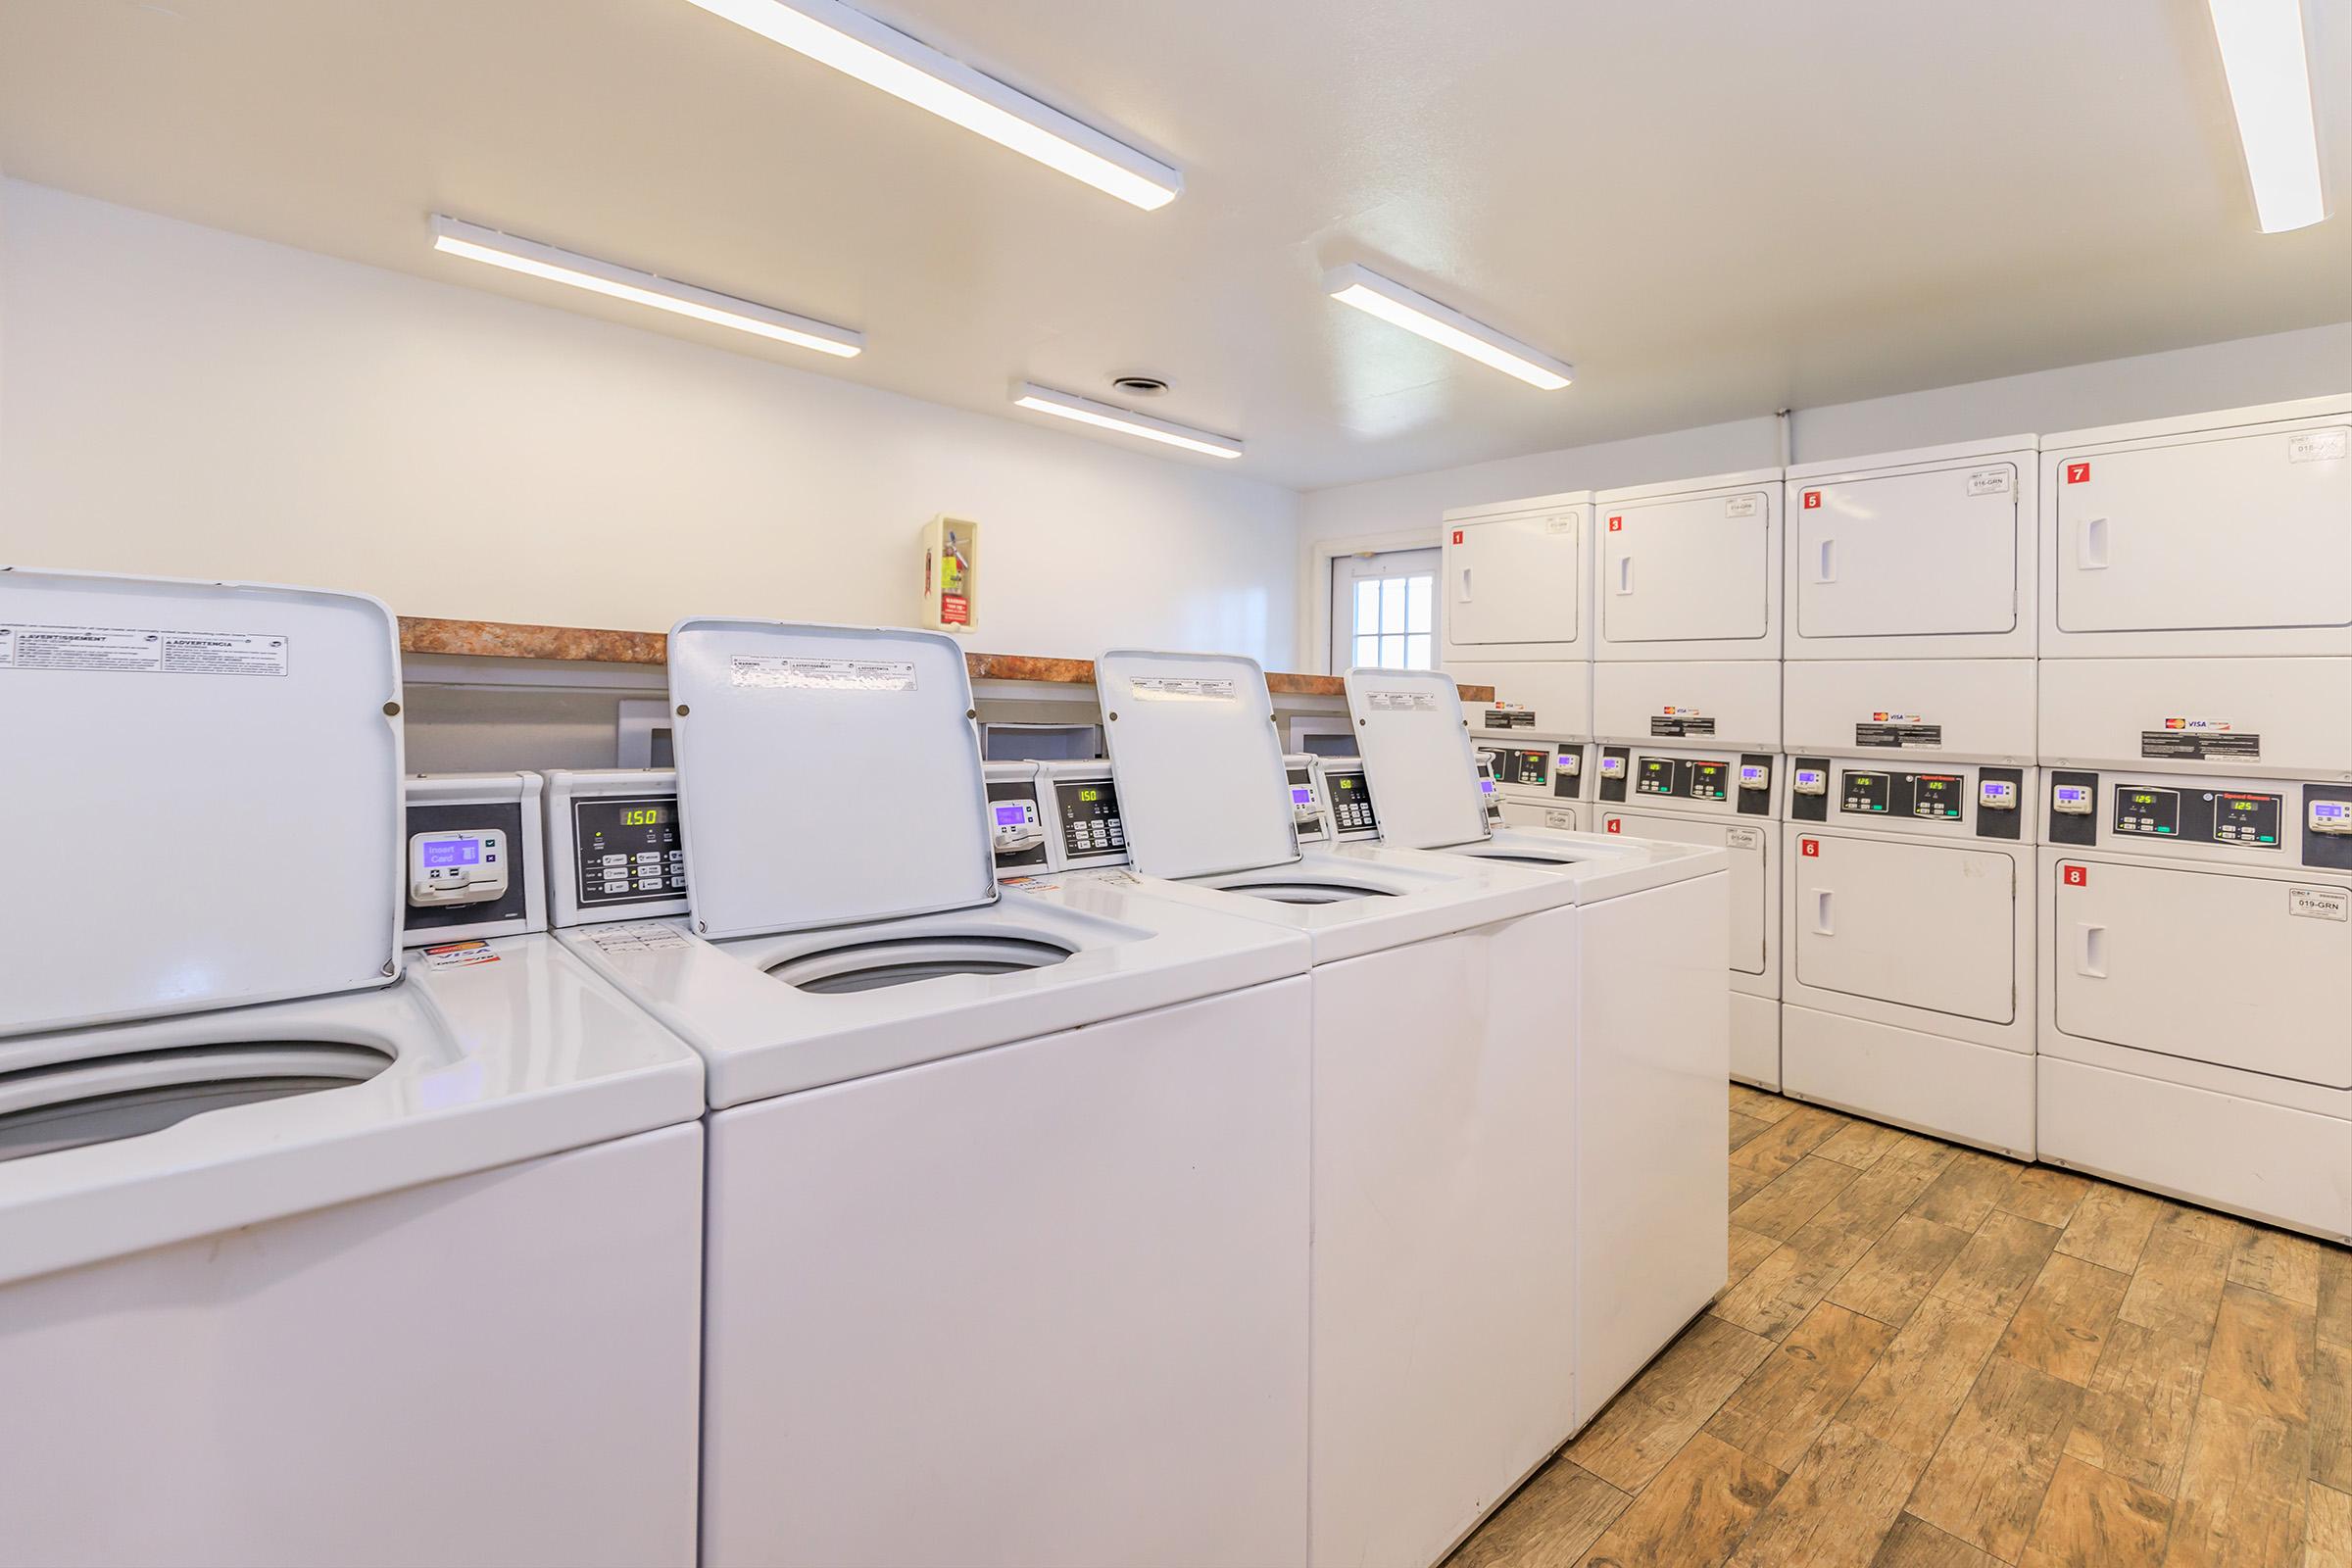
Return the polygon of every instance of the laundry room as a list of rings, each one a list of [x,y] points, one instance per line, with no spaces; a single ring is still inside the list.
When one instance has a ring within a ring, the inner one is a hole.
[[[0,1568],[2352,1568],[2352,0],[1601,5],[845,0],[0,0],[0,797],[20,891],[0,914]]]

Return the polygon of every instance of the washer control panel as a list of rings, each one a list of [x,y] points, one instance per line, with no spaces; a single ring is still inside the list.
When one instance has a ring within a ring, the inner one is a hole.
[[[1323,841],[1326,836],[1326,824],[1313,765],[1310,758],[1286,759],[1287,789],[1296,834],[1301,843]]]
[[[1498,788],[1490,762],[1482,757],[1477,764],[1477,775],[1485,814],[1490,823],[1501,820],[1501,806]]]
[[[584,908],[680,899],[687,885],[678,802],[674,795],[575,799],[571,804],[571,833],[578,903]]]
[[[509,887],[511,862],[506,833],[494,828],[442,830],[414,833],[409,838],[409,903],[417,908],[496,902],[504,897]]]
[[[1054,780],[1054,805],[1060,827],[1062,858],[1066,864],[1125,858],[1126,838],[1114,781],[1106,775]]]
[[[1049,837],[1040,798],[1035,762],[987,762],[986,767],[986,796],[994,861],[999,876],[1031,874],[1049,867]]]
[[[1378,824],[1365,775],[1360,765],[1352,764],[1344,768],[1324,767],[1324,777],[1337,836],[1369,835],[1377,832]]]

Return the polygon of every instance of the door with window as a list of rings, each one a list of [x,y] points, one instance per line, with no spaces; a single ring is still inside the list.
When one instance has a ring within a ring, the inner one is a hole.
[[[1411,669],[1434,669],[1436,641],[1436,581],[1440,566],[1439,549],[1395,550],[1338,558],[1332,563],[1330,669],[1337,674],[1352,666]]]

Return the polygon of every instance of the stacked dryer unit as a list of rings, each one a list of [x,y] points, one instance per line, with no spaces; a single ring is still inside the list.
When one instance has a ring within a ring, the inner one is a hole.
[[[1579,491],[1446,512],[1443,526],[1442,664],[1458,682],[1493,686],[1494,700],[1465,710],[1474,743],[1493,767],[1499,798],[1545,813],[1526,818],[1536,826],[1590,828],[1592,710],[1593,499],[1591,491]]]
[[[1596,830],[1726,849],[1731,862],[1732,1077],[1768,1089],[1781,1086],[1778,816],[1781,808],[1782,469],[1772,468],[1694,480],[1599,492],[1594,501],[1596,539],[1592,726],[1596,745]],[[1505,803],[1505,819],[1545,826],[1541,809]]]
[[[2051,436],[2043,442],[2040,751],[2046,780],[2040,884],[2039,1147],[2043,1158],[2339,1241],[2352,1236],[2352,395]]]
[[[2017,437],[1790,468],[1787,478],[1785,725],[1791,779],[1784,840],[1782,1070],[1784,1093],[2026,1158],[2034,1156],[2034,868],[2035,437]]]

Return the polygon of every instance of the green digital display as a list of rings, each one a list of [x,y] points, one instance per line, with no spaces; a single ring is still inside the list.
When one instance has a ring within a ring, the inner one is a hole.
[[[1102,798],[1102,790],[1098,787],[1085,787],[1078,790],[1077,799],[1082,803],[1092,803],[1099,802]]]
[[[662,807],[637,807],[624,808],[621,815],[621,824],[628,826],[657,826],[668,823],[672,818],[672,809]]]

